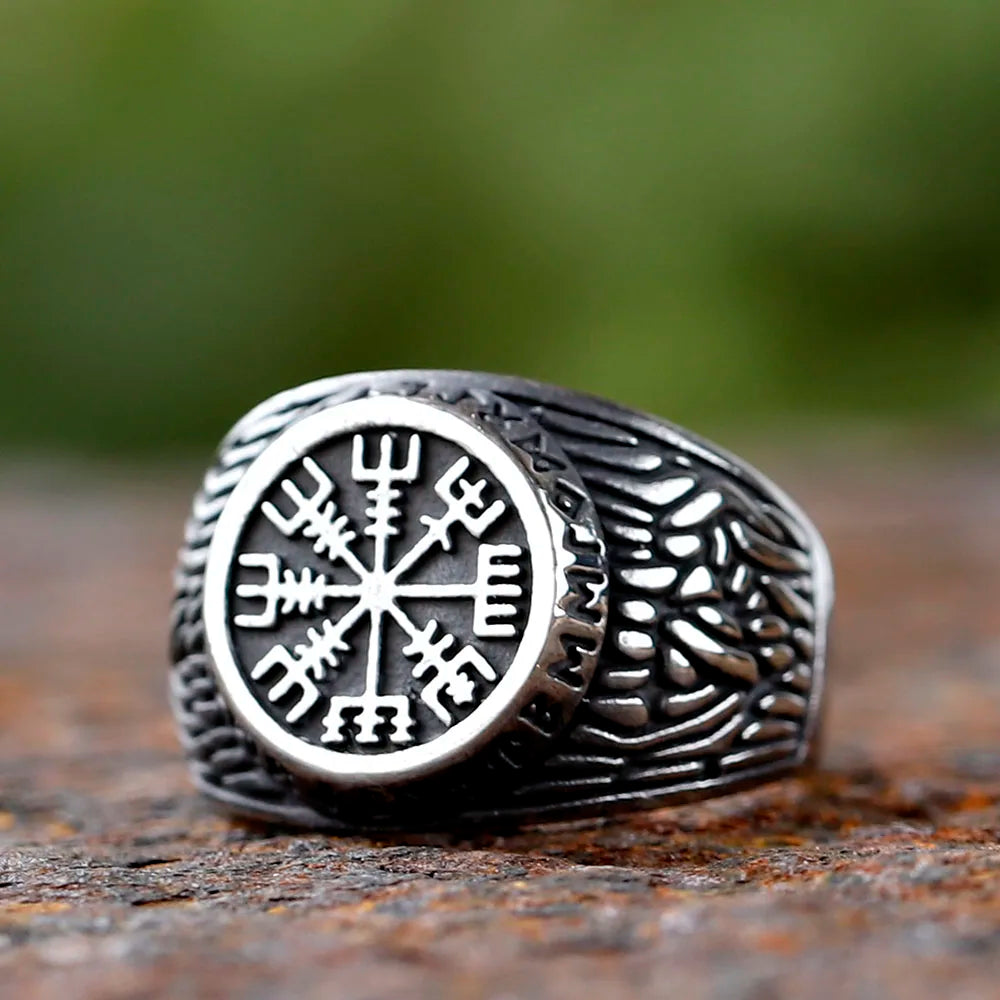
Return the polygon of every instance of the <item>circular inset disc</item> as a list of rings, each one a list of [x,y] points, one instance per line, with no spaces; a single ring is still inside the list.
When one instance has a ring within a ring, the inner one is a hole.
[[[438,400],[377,396],[334,405],[297,420],[255,460],[232,493],[220,517],[209,551],[204,599],[207,646],[224,695],[233,710],[265,749],[298,773],[345,787],[390,784],[434,773],[471,756],[500,736],[520,750],[535,736],[552,737],[585,692],[603,633],[605,577],[603,546],[585,493],[567,505],[565,490],[578,488],[537,473],[525,451],[508,441],[496,424]]]

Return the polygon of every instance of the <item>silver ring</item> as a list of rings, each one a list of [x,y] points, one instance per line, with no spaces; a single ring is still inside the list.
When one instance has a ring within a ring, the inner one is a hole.
[[[563,818],[660,805],[725,793],[781,777],[810,762],[817,735],[833,583],[828,555],[817,530],[785,494],[747,465],[670,424],[598,399],[507,376],[441,371],[365,372],[317,381],[274,397],[249,413],[227,436],[195,502],[178,568],[172,631],[171,701],[197,786],[233,811],[268,820],[327,829],[425,828]]]

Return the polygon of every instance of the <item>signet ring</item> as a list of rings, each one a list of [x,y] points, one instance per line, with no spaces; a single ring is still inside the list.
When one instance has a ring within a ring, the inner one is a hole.
[[[181,740],[198,788],[236,813],[276,823],[331,830],[426,829],[541,821],[653,807],[727,793],[787,775],[811,762],[819,727],[833,578],[826,549],[816,529],[789,497],[745,463],[674,425],[606,401],[509,376],[443,371],[364,372],[325,379],[276,395],[241,419],[225,439],[195,501],[178,564],[171,641],[170,697]]]

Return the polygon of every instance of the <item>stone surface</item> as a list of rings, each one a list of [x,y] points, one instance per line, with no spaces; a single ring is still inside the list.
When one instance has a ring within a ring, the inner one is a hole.
[[[896,461],[856,451],[770,456],[746,452],[802,500],[831,542],[839,586],[826,750],[817,776],[702,805],[637,815],[605,825],[562,826],[464,842],[442,837],[330,839],[240,825],[214,812],[192,791],[176,747],[165,702],[165,635],[171,565],[193,478],[146,471],[85,477],[68,469],[4,468],[0,483],[0,995],[21,998],[246,996],[487,998],[611,996],[763,999],[786,996],[983,998],[1000,990],[1000,475],[983,447],[927,448]]]

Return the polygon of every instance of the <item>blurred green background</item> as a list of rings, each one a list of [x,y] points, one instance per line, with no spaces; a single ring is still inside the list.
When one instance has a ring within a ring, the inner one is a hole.
[[[993,0],[766,2],[606,2],[537,0],[265,4],[247,0],[3,0],[0,19],[0,438],[5,446],[134,453],[179,451],[212,443],[243,410],[280,387],[348,369],[425,365],[513,371],[614,396],[710,432],[780,421],[996,424],[1000,415],[1000,4]]]

